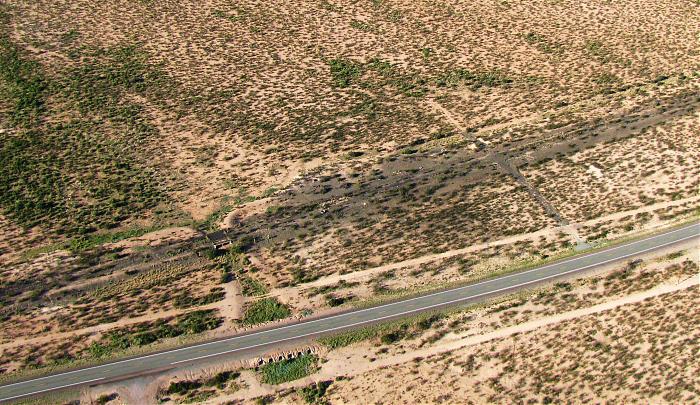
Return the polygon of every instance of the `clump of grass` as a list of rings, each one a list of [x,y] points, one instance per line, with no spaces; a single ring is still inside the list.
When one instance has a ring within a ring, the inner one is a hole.
[[[160,390],[157,396],[158,400],[164,400],[163,396],[172,395],[180,396],[176,401],[178,403],[197,403],[202,402],[216,395],[216,390],[211,388],[222,390],[226,389],[230,382],[239,377],[241,373],[234,371],[222,371],[207,379],[201,379],[172,381],[166,389]]]
[[[277,362],[269,363],[262,366],[260,370],[262,382],[268,384],[278,384],[299,379],[308,376],[317,370],[318,357],[314,355],[306,354],[293,359],[287,359]]]
[[[585,44],[585,49],[592,55],[601,58],[605,58],[608,54],[608,53],[604,46],[602,42],[595,40],[588,40]]]
[[[252,325],[283,319],[291,315],[291,312],[289,308],[278,301],[274,298],[264,298],[253,303],[247,306],[243,320],[243,324]]]
[[[201,387],[202,383],[197,380],[184,380],[180,381],[171,382],[166,392],[170,394],[186,395],[189,391],[197,389]]]
[[[595,82],[600,85],[608,85],[615,84],[621,82],[621,79],[615,75],[611,73],[605,73],[598,75],[594,80]]]
[[[336,296],[335,294],[329,293],[324,296],[325,301],[328,306],[332,307],[336,307],[354,299],[354,295],[351,294],[347,296]]]
[[[223,371],[218,373],[212,377],[203,382],[205,386],[214,387],[214,386],[220,389],[223,389],[228,381],[236,379],[240,376],[240,372],[228,371]]]
[[[363,21],[357,20],[352,20],[350,24],[352,28],[357,29],[361,31],[367,32],[371,32],[373,30],[372,26],[368,23]]]
[[[240,276],[239,280],[242,290],[242,294],[245,296],[260,296],[265,294],[269,291],[266,286],[260,282],[250,277],[246,276]]]
[[[336,86],[342,88],[347,87],[357,78],[361,75],[361,69],[359,65],[352,61],[345,59],[337,58],[329,61],[331,75]]]
[[[545,53],[561,53],[562,49],[561,45],[552,43],[543,36],[539,34],[532,32],[528,32],[524,37],[525,41],[529,44],[534,45],[541,51]]]
[[[403,329],[398,329],[393,331],[392,331],[382,335],[380,339],[381,343],[386,345],[394,343],[402,339],[406,336],[406,331]]]

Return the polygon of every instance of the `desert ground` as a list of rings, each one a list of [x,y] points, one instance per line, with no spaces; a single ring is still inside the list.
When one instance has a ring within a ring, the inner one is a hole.
[[[695,0],[601,2],[597,0],[362,1],[234,2],[225,0],[34,1],[5,1],[0,6],[0,382],[231,334],[480,279],[691,221],[700,216],[700,8]],[[537,397],[532,379],[498,391],[485,378],[480,386],[498,402],[555,397],[565,389],[542,383]],[[333,402],[352,402],[354,381],[380,385],[385,371],[370,371],[346,382],[334,382],[329,395]],[[534,363],[505,364],[494,359],[494,370],[514,385]],[[231,245],[215,251],[206,235],[223,229],[231,235]],[[277,389],[241,390],[230,400],[280,394]],[[581,401],[624,394],[595,392],[584,382]],[[691,397],[645,395],[672,403]],[[231,374],[214,384],[243,384]],[[612,322],[602,311],[586,318]],[[688,302],[693,289],[673,292]],[[620,328],[651,327],[631,320]],[[437,400],[427,385],[418,395]],[[255,387],[247,370],[239,375]]]
[[[181,371],[155,379],[124,383],[82,391],[84,402],[109,397],[114,404],[155,397],[162,403],[182,403],[201,402],[209,404],[266,403],[294,404],[417,403],[456,402],[462,403],[565,402],[585,403],[603,401],[638,403],[693,403],[700,394],[694,377],[697,371],[687,360],[696,355],[697,321],[694,306],[698,297],[700,252],[696,244],[688,244],[686,249],[673,248],[646,256],[640,261],[614,265],[579,278],[548,285],[464,309],[425,315],[416,318],[321,339],[311,354],[261,366],[253,362],[229,362]]]

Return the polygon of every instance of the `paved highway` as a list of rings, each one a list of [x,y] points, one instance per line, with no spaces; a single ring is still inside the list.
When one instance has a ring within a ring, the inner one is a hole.
[[[210,358],[227,354],[255,355],[293,341],[307,339],[331,332],[338,331],[438,308],[480,301],[489,297],[507,293],[561,277],[569,276],[609,263],[628,259],[637,255],[700,237],[700,223],[695,223],[677,229],[592,253],[579,256],[547,265],[465,286],[369,308],[278,327],[263,331],[223,339],[216,341],[138,357],[92,367],[37,378],[0,387],[0,402],[44,392],[83,385],[99,383],[157,370],[161,370],[198,362],[204,362]]]

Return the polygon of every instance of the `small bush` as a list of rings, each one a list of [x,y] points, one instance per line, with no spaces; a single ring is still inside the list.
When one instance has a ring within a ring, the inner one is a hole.
[[[324,297],[327,305],[331,307],[336,307],[341,305],[353,299],[354,297],[353,295],[345,296],[336,296],[333,294],[328,294]]]
[[[242,294],[245,296],[258,296],[266,294],[268,290],[265,285],[254,279],[249,277],[244,276],[240,278],[240,282],[242,290]]]
[[[386,344],[391,344],[396,342],[400,340],[405,336],[405,332],[402,330],[396,330],[383,335],[382,335],[380,339],[381,343]]]
[[[103,405],[118,398],[118,394],[117,393],[113,393],[111,394],[104,394],[98,397],[95,401],[97,405]]]
[[[353,80],[360,76],[361,72],[360,66],[350,60],[342,59],[334,59],[329,62],[330,66],[330,71],[335,85],[342,88],[347,87],[351,84]]]
[[[419,320],[416,325],[420,330],[426,330],[430,328],[434,323],[443,318],[443,316],[437,314],[430,316],[430,317]]]

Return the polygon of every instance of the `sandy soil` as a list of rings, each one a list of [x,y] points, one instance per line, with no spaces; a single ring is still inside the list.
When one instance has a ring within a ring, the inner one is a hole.
[[[412,362],[420,363],[440,354],[457,351],[453,355],[460,355],[459,349],[502,339],[548,327],[552,325],[606,312],[625,305],[636,304],[661,295],[691,289],[696,292],[700,281],[700,276],[689,278],[679,283],[667,284],[649,290],[606,302],[602,304],[567,312],[478,335],[471,333],[450,333],[434,345],[422,350],[416,350],[375,360],[362,359],[357,355],[358,347],[334,351],[328,354],[319,372],[307,378],[273,387],[258,383],[252,384],[248,388],[230,396],[220,397],[205,403],[218,404],[233,400],[269,395],[288,388],[303,387],[315,382],[333,379],[340,375],[347,377],[362,376],[359,380],[351,380],[350,387],[345,388],[345,393],[335,391],[331,403],[356,403],[358,399],[352,387],[360,387],[361,381],[372,377],[363,375],[372,371],[381,370],[379,375],[384,374],[394,366]],[[403,396],[396,383],[384,386],[372,384],[364,388],[373,394],[362,399],[368,403],[382,403],[384,395],[392,395],[396,401]],[[403,378],[408,378],[410,374],[403,374]],[[342,395],[350,395],[344,399]]]

